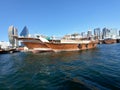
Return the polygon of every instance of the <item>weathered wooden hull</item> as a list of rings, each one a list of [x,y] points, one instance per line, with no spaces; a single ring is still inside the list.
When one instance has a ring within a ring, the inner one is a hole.
[[[52,50],[56,52],[61,51],[71,51],[84,50],[88,49],[95,48],[97,44],[93,43],[85,44],[71,44],[57,43],[47,43],[45,44],[49,47],[53,49]]]
[[[62,51],[75,51],[82,50],[91,49],[96,47],[98,43],[98,41],[91,41],[83,40],[85,41],[77,40],[62,40],[58,42],[57,40],[57,42],[55,41],[43,42],[42,40],[34,38],[19,38],[17,39],[22,40],[22,42],[25,46],[26,44],[26,46],[30,51],[34,52],[38,52],[51,51],[57,52]]]
[[[40,43],[34,42],[23,42],[23,44],[27,46],[29,49],[40,48],[48,48],[45,43],[38,42]]]
[[[49,49],[48,45],[47,47],[45,43],[39,42],[23,42],[23,43],[30,51],[35,52],[39,52],[48,51],[52,51],[50,47]]]
[[[105,45],[106,44],[110,44],[117,43],[117,40],[115,39],[108,39],[104,40]]]
[[[58,52],[61,51],[74,51],[83,50],[95,48],[97,45],[97,43],[93,42],[85,44],[86,43],[78,44],[80,43],[73,44],[75,43],[53,43],[47,42],[49,43],[44,43],[38,42],[40,43],[32,42],[23,42],[28,48],[33,50],[35,52],[50,51]]]

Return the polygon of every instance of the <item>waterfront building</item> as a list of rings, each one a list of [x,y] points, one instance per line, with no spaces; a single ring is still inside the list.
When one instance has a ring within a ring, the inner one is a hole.
[[[64,39],[79,39],[83,37],[78,33],[73,33],[75,34],[66,35],[62,38]],[[59,38],[59,40],[60,40],[60,39]]]
[[[18,36],[18,32],[17,28],[13,27],[15,26],[10,26],[8,29],[8,33],[9,41],[12,47],[13,48],[18,47],[18,40],[13,37],[14,36]]]
[[[109,29],[107,28],[103,28],[103,39],[110,38],[116,39],[117,37],[117,29],[113,28]]]
[[[0,49],[4,49],[5,50],[9,48],[10,47],[10,43],[9,42],[1,41],[0,42]]]
[[[63,39],[68,39],[72,37],[70,36],[72,35],[68,34],[64,36],[63,35]]]
[[[94,31],[94,36],[98,38],[98,39],[102,39],[102,34],[100,28],[95,28]]]
[[[110,31],[110,37],[116,39],[117,37],[117,29],[115,28],[111,28]]]
[[[71,38],[77,38],[75,39],[79,38],[77,39],[82,38],[80,34],[78,33],[73,33],[75,34],[71,34]]]
[[[87,36],[88,35],[84,32],[81,32],[81,34],[82,38],[86,38]]]
[[[27,27],[25,26],[20,34],[20,36],[24,37],[28,37],[29,36],[29,32]]]
[[[87,37],[92,37],[92,31],[90,30],[88,30],[87,35]]]
[[[120,29],[119,31],[119,37],[120,35]]]
[[[120,43],[120,29],[117,34],[117,40],[119,41],[116,41]]]
[[[103,38],[102,36],[103,39],[108,38],[110,38],[110,30],[107,28],[103,28]]]

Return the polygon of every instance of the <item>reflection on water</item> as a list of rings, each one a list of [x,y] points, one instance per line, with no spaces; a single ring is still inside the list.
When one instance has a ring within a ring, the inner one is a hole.
[[[47,53],[39,53],[35,54],[31,53],[24,53],[4,54],[0,55],[0,90],[3,89],[12,89],[12,90],[16,89],[33,90],[33,89],[40,90],[62,90],[60,89],[69,90],[97,90],[107,90],[111,89],[115,90],[120,89],[120,59],[119,61],[120,55],[120,44],[114,44],[112,45],[101,45],[94,49],[82,51],[68,52],[61,52],[55,53],[51,52]]]

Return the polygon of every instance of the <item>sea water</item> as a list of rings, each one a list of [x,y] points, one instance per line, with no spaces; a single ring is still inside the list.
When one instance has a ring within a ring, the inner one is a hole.
[[[56,52],[58,53],[53,52],[43,53],[39,53],[35,54],[27,52],[27,53],[23,52],[10,54],[1,54],[0,57],[0,90],[120,90],[120,44],[101,44],[103,45],[98,45],[97,48],[89,50],[82,51],[66,52]]]

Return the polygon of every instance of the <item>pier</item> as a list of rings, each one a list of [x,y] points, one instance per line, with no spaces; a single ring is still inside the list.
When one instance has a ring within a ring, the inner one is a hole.
[[[4,50],[6,49],[0,49],[0,54],[8,54],[18,52],[20,51],[16,49],[10,49]]]

